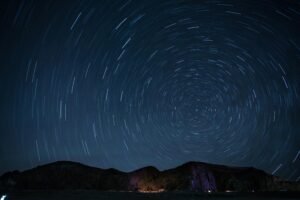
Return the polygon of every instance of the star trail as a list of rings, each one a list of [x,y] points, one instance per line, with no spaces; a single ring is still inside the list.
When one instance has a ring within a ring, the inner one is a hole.
[[[0,106],[0,173],[16,169],[22,170],[58,160],[71,160],[102,168],[115,168],[126,172],[148,165],[155,166],[161,170],[171,168],[188,161],[197,161],[236,166],[252,166],[289,180],[300,180],[300,2],[291,0],[247,0],[243,1],[221,0],[200,1],[192,0],[105,0],[75,0],[69,1],[49,0],[41,1],[31,0],[15,1],[0,2],[0,87],[1,91]]]

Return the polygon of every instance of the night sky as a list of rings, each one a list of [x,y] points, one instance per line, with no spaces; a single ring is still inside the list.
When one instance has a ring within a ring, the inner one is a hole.
[[[155,166],[161,170],[171,168],[189,161],[197,161],[238,166],[252,166],[289,180],[300,180],[300,2],[295,0],[246,0],[242,1],[218,0],[105,0],[31,0],[15,1],[0,2],[0,173],[15,169],[22,170],[58,160],[70,160],[102,168],[115,168],[126,172],[149,165]]]

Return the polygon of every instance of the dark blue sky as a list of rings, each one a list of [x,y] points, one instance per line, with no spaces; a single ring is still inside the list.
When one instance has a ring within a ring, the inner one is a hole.
[[[121,1],[31,0],[0,2],[0,173],[16,169],[22,170],[58,160],[71,160],[94,166],[130,171],[150,164],[161,169],[171,168],[188,161],[198,161],[239,166],[253,166],[290,180],[299,180],[300,174],[300,9],[300,2],[289,0],[202,1],[190,0],[129,0]]]

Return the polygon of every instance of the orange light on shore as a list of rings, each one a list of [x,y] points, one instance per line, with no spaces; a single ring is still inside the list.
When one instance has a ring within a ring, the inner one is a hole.
[[[166,191],[164,189],[160,189],[158,190],[138,190],[139,192],[144,193],[160,193]]]

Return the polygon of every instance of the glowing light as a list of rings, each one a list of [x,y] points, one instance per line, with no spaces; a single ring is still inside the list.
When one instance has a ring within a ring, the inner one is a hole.
[[[158,193],[166,191],[164,189],[160,189],[158,190],[139,190],[139,192],[144,193]]]
[[[226,193],[233,193],[238,191],[232,190],[225,190]]]
[[[6,195],[2,195],[1,200],[6,200],[4,199],[8,196]]]

